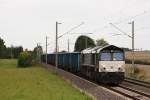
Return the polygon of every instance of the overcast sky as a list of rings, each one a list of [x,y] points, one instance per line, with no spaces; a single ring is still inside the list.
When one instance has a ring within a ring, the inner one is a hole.
[[[84,34],[89,33],[94,33],[86,35],[96,40],[97,39],[103,38],[111,44],[122,47],[126,47],[131,48],[131,39],[126,36],[114,36],[111,34],[120,34],[120,32],[109,24],[110,23],[114,24],[130,35],[131,35],[131,24],[127,24],[133,20],[135,21],[135,48],[150,49],[150,45],[147,44],[150,43],[150,0],[0,0],[0,36],[5,40],[5,44],[9,47],[12,43],[15,47],[16,46],[22,45],[24,48],[33,49],[39,41],[45,50],[45,37],[47,34],[49,38],[48,41],[49,45],[47,50],[50,52],[54,51],[55,45],[55,25],[56,21],[63,23],[58,26],[59,34],[60,35],[64,33],[83,22],[85,23],[71,32],[72,33],[80,33]],[[67,42],[70,38],[70,46],[72,51],[74,48],[74,43],[77,38],[80,34],[72,34],[66,35],[59,39],[59,50],[67,50]]]

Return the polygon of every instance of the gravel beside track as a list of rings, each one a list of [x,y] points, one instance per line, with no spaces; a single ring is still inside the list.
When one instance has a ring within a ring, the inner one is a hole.
[[[128,100],[130,99],[126,97],[119,94],[108,89],[98,85],[87,80],[77,76],[71,73],[65,71],[61,69],[59,69],[51,65],[42,64],[45,66],[45,67],[52,71],[57,73],[57,74],[61,76],[66,80],[70,82],[73,86],[77,88],[82,92],[86,94],[91,96],[93,99],[98,100]]]

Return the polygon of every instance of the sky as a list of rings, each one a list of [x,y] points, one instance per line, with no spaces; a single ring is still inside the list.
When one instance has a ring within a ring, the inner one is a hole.
[[[48,36],[48,52],[53,52],[55,48],[56,21],[62,24],[58,24],[58,34],[59,36],[65,33],[74,27],[79,25],[84,22],[81,26],[73,30],[59,39],[59,50],[67,50],[68,38],[70,42],[70,51],[74,51],[74,44],[77,38],[81,35],[86,35],[90,37],[95,40],[103,38],[111,44],[121,47],[126,47],[131,48],[131,38],[124,35],[120,35],[114,36],[114,34],[123,34],[109,23],[112,23],[131,36],[132,28],[130,22],[135,20],[135,48],[146,50],[150,50],[150,45],[147,44],[150,43],[150,0],[0,0],[0,35],[4,40],[6,45],[9,46],[13,45],[14,46],[22,46],[31,50],[39,43],[43,46],[43,50],[45,50],[45,37]],[[91,32],[93,34],[87,34]]]

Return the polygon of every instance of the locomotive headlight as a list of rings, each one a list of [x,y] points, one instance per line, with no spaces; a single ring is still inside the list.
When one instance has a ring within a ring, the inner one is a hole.
[[[103,65],[102,64],[101,71],[106,71],[106,67],[107,66]]]
[[[107,68],[103,67],[102,66],[101,71],[105,72],[107,70],[105,69]]]
[[[103,70],[106,70],[105,66],[104,68],[103,66]]]
[[[118,71],[122,71],[122,68],[120,67],[119,66]]]
[[[118,71],[123,72],[124,72],[124,65],[120,65],[119,67],[118,65]]]

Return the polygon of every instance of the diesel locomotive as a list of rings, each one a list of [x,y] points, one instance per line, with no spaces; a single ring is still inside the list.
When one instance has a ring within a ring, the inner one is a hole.
[[[58,64],[59,68],[66,69],[64,70],[70,71],[75,73],[79,73],[84,76],[95,81],[107,84],[117,84],[121,83],[124,79],[125,67],[124,50],[123,49],[113,45],[109,45],[105,46],[99,46],[92,48],[88,48],[80,52],[64,53],[58,53]],[[55,65],[55,58],[56,54],[54,53],[52,54],[48,54],[47,57],[47,63],[50,64]],[[44,63],[45,61],[45,55],[42,55],[41,58]]]

